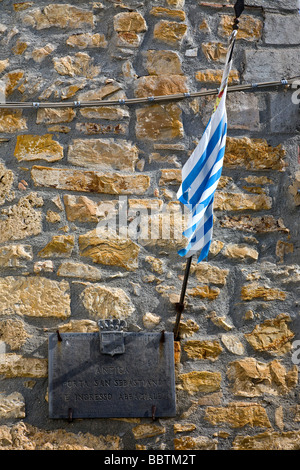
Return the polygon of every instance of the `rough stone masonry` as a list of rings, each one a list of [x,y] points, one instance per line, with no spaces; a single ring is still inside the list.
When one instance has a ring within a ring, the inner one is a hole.
[[[177,416],[169,419],[99,419],[68,422],[49,420],[47,388],[48,333],[97,331],[97,320],[108,318],[126,319],[129,331],[172,331],[175,319],[174,303],[179,299],[185,264],[176,251],[185,242],[180,236],[186,217],[176,199],[183,165],[201,137],[213,108],[214,96],[129,106],[78,107],[0,110],[0,449],[79,449],[138,450],[257,449],[300,449],[300,411],[298,378],[300,257],[299,232],[300,179],[299,140],[299,95],[296,90],[280,87],[249,92],[229,93],[227,103],[229,130],[223,174],[215,198],[214,238],[207,261],[192,265],[179,341],[175,343]],[[0,91],[7,102],[110,100],[165,95],[219,87],[233,16],[232,1],[157,0],[47,1],[0,1]],[[296,0],[246,0],[237,40],[230,84],[239,84],[290,78],[299,74],[300,18]]]

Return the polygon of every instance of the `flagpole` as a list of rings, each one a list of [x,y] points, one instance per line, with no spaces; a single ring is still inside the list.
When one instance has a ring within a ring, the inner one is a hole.
[[[174,330],[174,341],[178,340],[179,336],[179,329],[181,317],[182,313],[184,309],[184,301],[186,290],[192,260],[192,256],[187,259],[187,260],[184,277],[182,287],[181,293],[180,300],[179,302],[175,304],[175,306],[177,313]]]
[[[184,277],[181,292],[180,298],[179,302],[175,304],[175,306],[177,313],[174,329],[174,340],[176,341],[180,339],[179,333],[180,323],[181,317],[184,310],[184,302],[188,280],[190,272],[191,264],[193,255],[187,259]],[[233,32],[238,30],[239,18],[242,13],[244,9],[244,0],[237,0],[234,6],[235,15],[233,27]],[[218,98],[222,95],[224,90],[227,86],[227,80],[224,85],[222,78],[222,82],[219,93]],[[233,42],[231,42],[231,46],[230,56],[227,62],[231,61],[235,39],[235,36],[233,36]]]

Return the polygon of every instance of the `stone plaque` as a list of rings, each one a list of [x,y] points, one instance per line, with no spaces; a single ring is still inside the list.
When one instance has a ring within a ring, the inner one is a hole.
[[[174,417],[176,412],[175,395],[174,360],[174,342],[173,333],[140,333],[117,331],[103,331],[98,333],[72,333],[50,334],[49,339],[49,412],[50,418],[66,418],[137,417]]]

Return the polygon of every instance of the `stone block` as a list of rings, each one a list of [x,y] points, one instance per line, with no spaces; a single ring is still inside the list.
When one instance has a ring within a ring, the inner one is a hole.
[[[23,315],[31,317],[48,317],[67,318],[70,314],[70,303],[69,284],[64,281],[59,282],[41,277],[27,276],[29,277],[22,276],[14,277],[10,276],[0,278],[0,311],[1,315]]]
[[[232,390],[235,396],[252,397],[271,395],[275,396],[288,394],[296,385],[298,381],[298,370],[295,364],[288,372],[279,360],[274,360],[268,363],[261,362],[251,357],[235,361],[230,363],[228,367],[227,373],[229,381],[232,383]]]
[[[31,175],[35,185],[40,187],[44,187],[60,189],[72,191],[79,191],[95,193],[112,194],[133,194],[140,195],[145,193],[149,187],[150,183],[150,177],[146,175],[131,175],[115,173],[108,173],[106,174],[95,171],[89,171],[77,170],[66,168],[53,168],[38,166],[34,166],[31,171]]]
[[[20,419],[25,418],[25,401],[23,396],[18,392],[14,392],[8,395],[0,395],[0,418],[9,419],[16,418]]]
[[[10,110],[0,109],[0,133],[14,133],[28,129],[27,128],[27,120],[22,114],[22,110]]]
[[[63,147],[58,142],[53,140],[53,136],[50,134],[42,135],[44,136],[26,134],[17,136],[17,141],[15,149],[14,154],[18,161],[29,161],[44,160],[50,162],[61,160],[63,157]]]
[[[99,319],[125,319],[133,313],[135,309],[130,299],[123,289],[114,287],[110,287],[100,284],[95,284],[91,285],[88,285],[81,294],[81,298],[83,305],[88,311],[90,316]]]
[[[138,97],[146,97],[168,95],[177,94],[181,94],[187,92],[188,88],[186,83],[187,79],[184,75],[174,75],[168,74],[166,75],[155,75],[145,76],[140,78],[136,80],[135,85],[135,95]]]
[[[95,263],[110,266],[119,266],[133,272],[138,266],[138,257],[140,249],[138,245],[129,238],[124,238],[108,231],[99,228],[80,236],[78,241],[81,256],[89,258]]]
[[[253,83],[279,80],[282,78],[286,78],[298,76],[299,49],[295,48],[289,48],[279,49],[270,48],[257,50],[247,49],[245,51],[245,59],[246,63],[244,77],[245,82]]]
[[[275,45],[283,45],[300,45],[300,15],[289,15],[275,14],[267,13],[265,17],[264,26],[264,38],[266,44]],[[281,32],[284,32],[284,36],[282,36]]]
[[[181,42],[187,31],[187,25],[182,23],[175,22],[163,20],[160,20],[155,26],[153,35],[155,39],[168,44],[173,45],[179,45]]]
[[[248,15],[243,14],[239,20],[239,26],[237,34],[237,40],[241,39],[249,41],[256,41],[260,39],[262,34],[263,24],[262,20]],[[222,36],[229,37],[231,33],[234,20],[233,16],[226,15],[222,15],[220,22],[219,29],[219,35]]]
[[[189,395],[193,395],[198,392],[210,393],[219,390],[221,385],[221,375],[219,372],[201,371],[194,371],[186,373],[179,375],[180,384],[177,388],[187,391]]]
[[[43,198],[38,197],[36,193],[31,193],[26,196],[21,198],[16,204],[8,208],[2,209],[1,214],[2,218],[0,220],[0,242],[2,243],[7,241],[23,239],[27,237],[40,234],[42,231],[42,212],[34,208],[43,206]]]
[[[76,29],[87,25],[93,28],[94,24],[94,17],[92,11],[91,11],[68,4],[50,4],[43,8],[36,8],[29,12],[26,12],[22,17],[24,25],[31,26],[38,30],[47,29],[54,27],[73,29]]]
[[[74,139],[69,147],[67,159],[70,164],[83,167],[88,167],[105,170],[109,169],[135,172],[135,166],[138,160],[139,151],[137,147],[128,141],[121,139],[93,139]]]
[[[153,140],[170,140],[183,137],[184,133],[183,124],[181,120],[181,109],[177,104],[169,103],[171,104],[161,105],[156,104],[139,109],[136,112],[137,121],[136,124],[136,135],[138,139]]]
[[[181,61],[179,56],[177,52],[168,50],[149,50],[145,53],[146,55],[146,67],[150,75],[181,75],[182,73]]]

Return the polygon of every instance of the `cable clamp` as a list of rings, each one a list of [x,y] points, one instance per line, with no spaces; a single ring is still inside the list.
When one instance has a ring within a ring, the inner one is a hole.
[[[38,109],[40,105],[41,104],[37,102],[33,102],[32,104],[34,108]]]
[[[288,81],[286,79],[282,79],[281,82],[283,85],[288,85]]]
[[[154,96],[151,96],[146,99],[151,102],[154,101]]]
[[[252,88],[257,88],[258,86],[258,84],[256,83],[254,83],[252,84],[251,85]]]
[[[189,92],[185,92],[184,94],[184,98],[185,97],[187,98],[191,96],[191,93]]]
[[[74,106],[75,108],[79,108],[81,106],[81,102],[79,101],[74,101]]]
[[[125,104],[125,99],[120,99],[118,100],[119,104]]]

